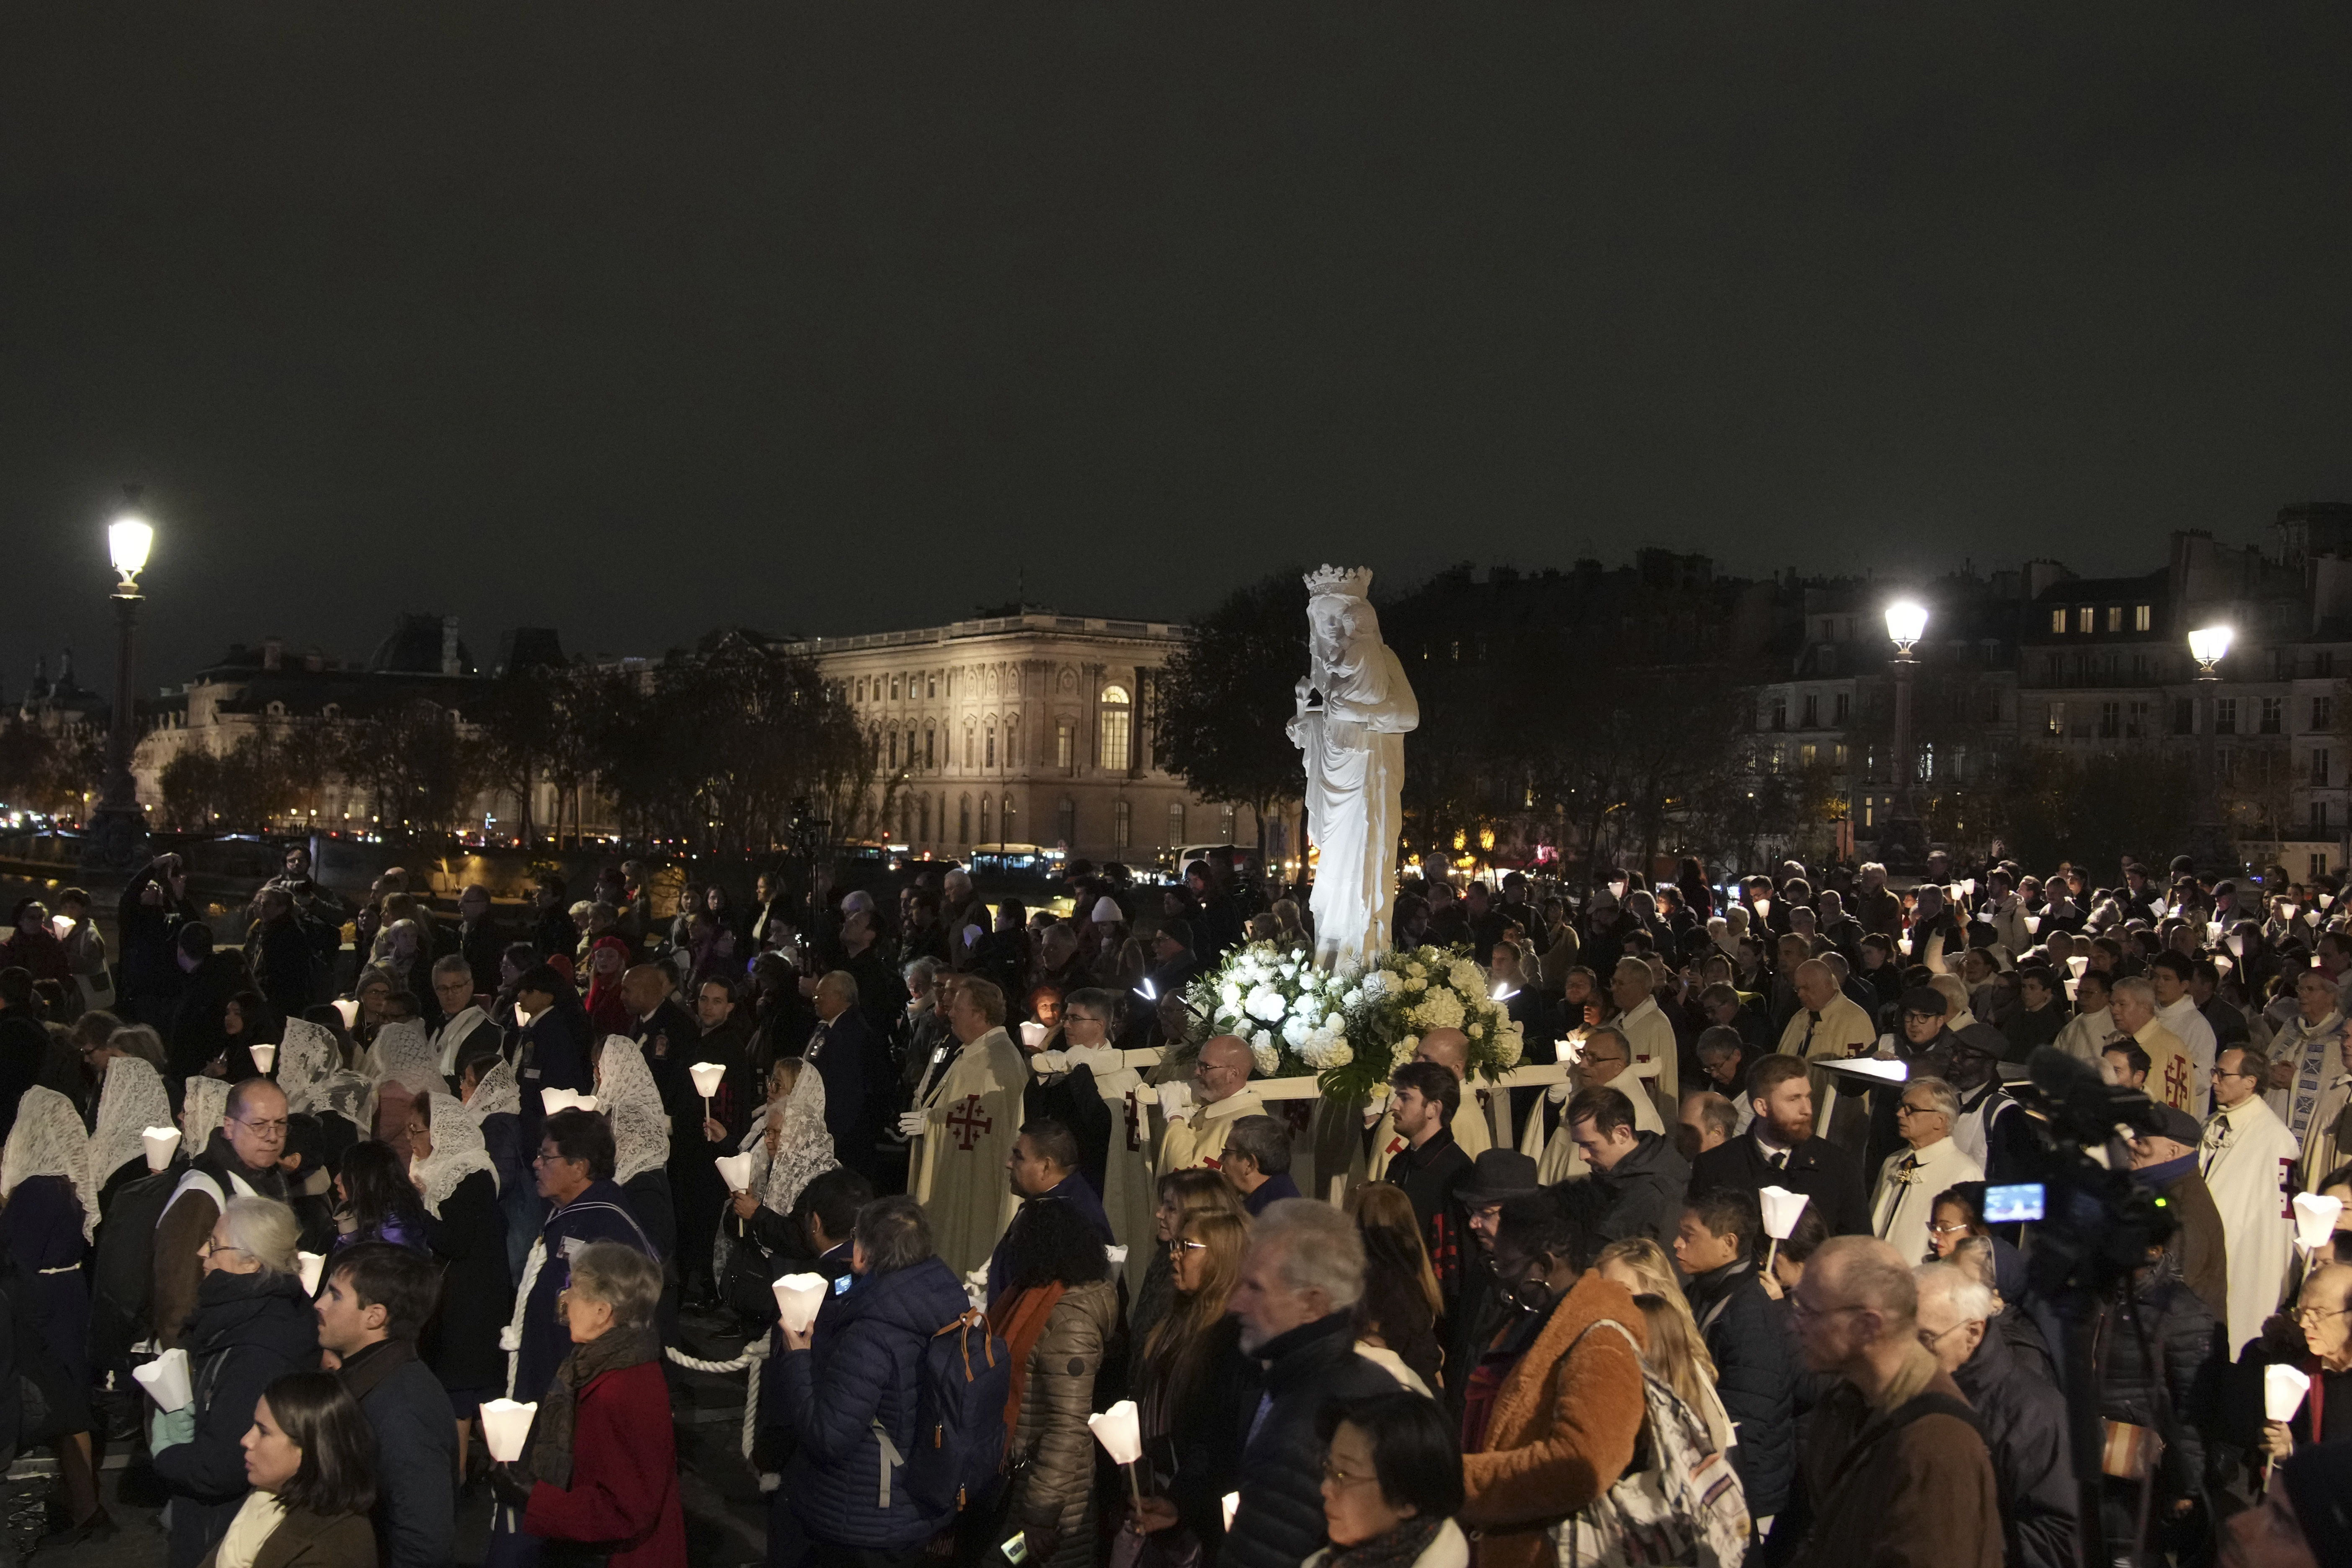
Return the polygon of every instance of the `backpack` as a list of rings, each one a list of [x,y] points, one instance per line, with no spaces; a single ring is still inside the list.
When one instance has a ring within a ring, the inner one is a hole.
[[[1645,1403],[1643,1427],[1632,1466],[1608,1491],[1553,1529],[1559,1568],[1640,1568],[1643,1565],[1678,1565],[1682,1568],[1737,1568],[1746,1560],[1751,1531],[1743,1489],[1726,1455],[1716,1451],[1704,1420],[1644,1363],[1642,1368]],[[1583,1331],[1605,1326],[1623,1334],[1639,1353],[1639,1343],[1622,1324],[1604,1318]]]
[[[153,1331],[150,1318],[152,1281],[153,1235],[161,1216],[179,1187],[185,1165],[178,1165],[127,1183],[117,1191],[100,1232],[94,1265],[89,1351],[94,1373],[128,1373],[130,1348]]]
[[[950,1519],[989,1499],[998,1486],[1007,1437],[1003,1416],[1012,1381],[1011,1353],[1004,1340],[992,1331],[983,1313],[971,1310],[934,1333],[922,1349],[918,1373],[917,1426],[913,1451],[903,1456],[906,1488],[918,1509],[928,1517]]]

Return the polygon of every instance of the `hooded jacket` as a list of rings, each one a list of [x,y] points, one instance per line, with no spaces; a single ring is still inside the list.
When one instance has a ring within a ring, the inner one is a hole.
[[[824,1300],[808,1350],[784,1352],[777,1379],[786,1417],[798,1445],[784,1482],[797,1518],[813,1541],[825,1545],[887,1552],[903,1551],[929,1540],[950,1521],[920,1512],[903,1481],[903,1468],[893,1467],[888,1507],[877,1505],[882,1456],[875,1424],[878,1423],[901,1455],[914,1450],[921,1359],[933,1334],[967,1310],[968,1300],[951,1270],[935,1257],[892,1273],[859,1276],[850,1289]]]
[[[1692,1279],[1686,1289],[1690,1307],[1717,1370],[1717,1389],[1738,1438],[1729,1456],[1742,1484],[1751,1517],[1768,1518],[1778,1513],[1786,1501],[1795,1466],[1794,1395],[1800,1369],[1784,1303],[1770,1299],[1759,1280],[1754,1261],[1744,1258]]]
[[[1609,1208],[1599,1223],[1596,1233],[1606,1242],[1644,1236],[1664,1247],[1672,1244],[1691,1178],[1691,1167],[1671,1141],[1656,1132],[1637,1133],[1636,1146],[1607,1172],[1596,1172],[1592,1179],[1610,1197]]]
[[[268,1272],[236,1274],[222,1270],[205,1275],[194,1308],[182,1327],[177,1343],[188,1352],[196,1419],[193,1440],[163,1448],[153,1456],[154,1468],[173,1494],[170,1562],[173,1568],[193,1568],[225,1531],[248,1489],[241,1440],[253,1423],[255,1407],[268,1384],[289,1373],[315,1370],[318,1360],[315,1314],[297,1276]]]

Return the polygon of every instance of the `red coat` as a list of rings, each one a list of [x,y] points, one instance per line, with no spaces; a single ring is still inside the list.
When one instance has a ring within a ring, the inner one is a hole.
[[[688,1568],[686,1541],[677,1478],[675,1435],[666,1378],[658,1363],[646,1363],[597,1376],[580,1392],[575,1426],[572,1483],[567,1490],[542,1481],[535,1486],[522,1522],[525,1531],[543,1538],[614,1544],[611,1568]]]

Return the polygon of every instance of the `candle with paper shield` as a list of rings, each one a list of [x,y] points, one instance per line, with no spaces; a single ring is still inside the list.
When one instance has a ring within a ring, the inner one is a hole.
[[[356,999],[337,999],[331,1004],[337,1011],[346,1030],[355,1027],[358,1015],[359,1004]]]
[[[2298,1243],[2307,1251],[2315,1249],[2331,1240],[2343,1208],[2342,1200],[2331,1196],[2306,1193],[2296,1195],[2293,1202]]]
[[[598,1109],[598,1101],[595,1096],[567,1089],[551,1088],[542,1090],[542,1104],[545,1113],[551,1114],[562,1110],[576,1109],[593,1112]]]
[[[698,1093],[705,1100],[706,1120],[711,1119],[711,1100],[723,1081],[726,1070],[723,1064],[699,1062],[690,1065],[689,1074]]]
[[[181,1140],[179,1129],[168,1127],[148,1127],[142,1131],[148,1167],[152,1173],[160,1173],[168,1166]]]
[[[504,1397],[485,1402],[479,1407],[487,1446],[492,1460],[509,1464],[520,1458],[536,1413],[537,1403],[519,1403]]]
[[[174,1347],[149,1363],[133,1370],[133,1376],[155,1401],[159,1408],[166,1412],[177,1411],[192,1404],[193,1396],[189,1360],[185,1349]]]
[[[1050,1032],[1046,1026],[1034,1021],[1023,1021],[1020,1026],[1022,1045],[1033,1053],[1041,1047]]]
[[[831,1286],[824,1277],[816,1274],[793,1274],[782,1277],[773,1282],[772,1290],[781,1310],[785,1329],[795,1333],[808,1332]]]
[[[1140,1503],[1140,1486],[1135,1467],[1141,1458],[1139,1409],[1134,1400],[1120,1400],[1107,1411],[1088,1416],[1088,1426],[1111,1459],[1127,1469],[1134,1500]]]
[[[273,1070],[278,1048],[274,1044],[258,1043],[249,1047],[248,1051],[258,1072],[268,1076]]]
[[[1776,1186],[1766,1186],[1759,1191],[1763,1224],[1770,1241],[1764,1268],[1769,1271],[1777,1260],[1777,1245],[1792,1232],[1808,1202],[1808,1196]]]
[[[1223,1524],[1227,1531],[1231,1531],[1240,1502],[1240,1494],[1236,1491],[1224,1494],[1222,1500]]]
[[[2270,1421],[2283,1424],[2290,1421],[2303,1404],[2311,1380],[2308,1374],[2292,1365],[2274,1363],[2264,1369],[2264,1397],[2266,1418]]]
[[[298,1264],[303,1289],[308,1294],[315,1297],[319,1288],[325,1260],[324,1255],[307,1251],[298,1251]]]
[[[714,1163],[730,1194],[750,1191],[757,1156],[749,1152],[736,1155],[715,1158]]]

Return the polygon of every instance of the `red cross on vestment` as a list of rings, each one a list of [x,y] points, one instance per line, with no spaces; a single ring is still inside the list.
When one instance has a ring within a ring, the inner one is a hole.
[[[980,1094],[972,1094],[962,1099],[946,1120],[947,1126],[952,1131],[961,1150],[970,1152],[975,1145],[978,1136],[992,1131],[992,1121],[982,1109]]]

